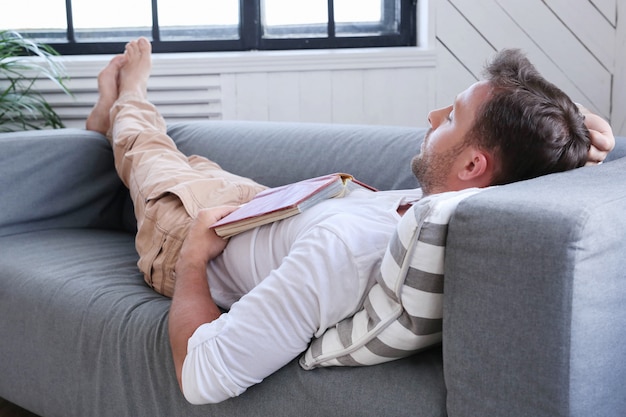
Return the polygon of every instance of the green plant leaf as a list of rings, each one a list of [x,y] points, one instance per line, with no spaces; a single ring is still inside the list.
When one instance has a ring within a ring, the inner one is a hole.
[[[55,50],[47,45],[34,42],[23,37],[19,33],[12,31],[0,31],[0,131],[7,131],[48,128],[59,128],[64,127],[62,120],[42,95],[34,89],[34,85],[39,78],[47,78],[51,80],[66,94],[73,95],[66,84],[68,78]]]

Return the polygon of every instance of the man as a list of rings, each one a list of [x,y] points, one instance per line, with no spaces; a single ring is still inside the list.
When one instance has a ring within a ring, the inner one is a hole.
[[[198,156],[187,157],[180,153],[165,132],[165,122],[147,100],[146,84],[151,70],[150,43],[144,38],[128,43],[125,54],[114,58],[98,77],[100,97],[87,122],[87,128],[107,134],[113,145],[116,169],[132,194],[138,223],[137,248],[140,255],[139,266],[149,284],[167,295],[175,284],[169,319],[169,334],[177,376],[185,397],[192,403],[218,402],[240,394],[299,355],[314,337],[358,310],[363,295],[375,278],[379,262],[407,203],[421,198],[422,190],[371,192],[357,189],[344,198],[324,201],[300,215],[237,235],[227,242],[217,236],[209,226],[263,189],[261,185],[221,170],[216,164]],[[498,55],[487,81],[477,83],[457,96],[454,105],[428,114],[432,128],[412,166],[426,194],[514,181],[579,166],[588,161],[601,161],[615,144],[609,127],[602,119],[587,113],[585,121],[591,130],[592,148],[579,110],[564,94],[540,78],[528,61],[514,52]],[[522,165],[507,156],[520,152]],[[521,125],[514,120],[520,116],[525,120]],[[223,315],[219,307],[229,310]]]

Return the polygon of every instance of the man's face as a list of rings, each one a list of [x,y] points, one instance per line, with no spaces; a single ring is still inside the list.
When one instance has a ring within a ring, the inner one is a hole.
[[[462,156],[467,147],[465,140],[466,136],[472,127],[479,107],[488,99],[491,88],[487,82],[483,81],[474,84],[457,96],[453,105],[443,108],[431,111],[428,116],[430,128],[426,135],[419,154],[412,159],[412,171],[419,181],[425,195],[460,189],[457,183],[456,173],[461,169],[464,163]]]

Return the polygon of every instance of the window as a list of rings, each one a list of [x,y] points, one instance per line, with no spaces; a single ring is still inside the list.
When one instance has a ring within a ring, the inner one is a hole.
[[[145,36],[152,40],[154,52],[179,52],[292,49],[403,46],[416,45],[416,0],[99,0],[22,0],[12,3],[12,13],[0,15],[0,28],[16,30],[26,36],[49,44],[63,54],[119,53],[126,42],[139,36]]]

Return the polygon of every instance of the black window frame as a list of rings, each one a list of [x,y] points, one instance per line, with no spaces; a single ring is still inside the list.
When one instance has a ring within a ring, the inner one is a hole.
[[[143,35],[151,38],[154,53],[189,52],[213,52],[230,51],[349,48],[407,46],[415,46],[417,41],[416,12],[418,0],[385,0],[384,20],[382,25],[366,24],[359,24],[358,29],[372,33],[368,35],[346,36],[339,34],[346,26],[334,22],[334,0],[328,0],[329,18],[327,25],[328,36],[290,37],[266,37],[262,35],[261,12],[261,0],[240,0],[240,14],[239,35],[237,39],[193,40],[165,40],[158,22],[158,7],[157,0],[152,0],[152,28],[149,34],[143,30],[115,31],[115,38],[125,37],[117,41],[87,41],[77,39],[73,23],[71,0],[66,0],[67,21],[66,40],[60,42],[58,32],[54,34],[34,31],[22,31],[23,35],[41,40],[51,46],[62,55],[111,54],[120,53],[127,41]],[[106,32],[93,30],[94,38],[106,37]],[[294,33],[294,26],[284,27],[285,33]],[[324,27],[299,27],[305,30],[309,29],[318,30]],[[397,16],[398,25],[394,28]]]

